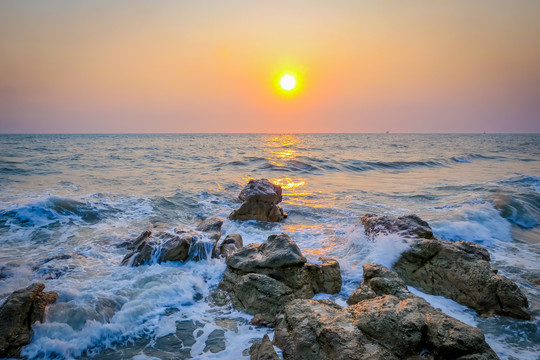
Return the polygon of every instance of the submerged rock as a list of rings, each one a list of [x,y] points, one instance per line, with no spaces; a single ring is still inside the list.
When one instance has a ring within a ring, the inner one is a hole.
[[[35,283],[26,288],[15,291],[5,301],[0,308],[0,358],[18,357],[20,355],[21,347],[30,343],[33,332],[31,326],[37,321],[43,321],[46,306],[55,302],[58,296],[56,292],[43,292],[45,285],[41,283]]]
[[[296,298],[310,298],[318,292],[337,293],[341,290],[342,281],[338,262],[332,259],[321,258],[322,264],[309,264],[296,244],[287,234],[271,235],[262,245],[251,244],[241,249],[227,259],[227,268],[218,287],[228,293],[235,308],[257,316],[257,325],[273,324],[275,317],[283,308],[286,303]]]
[[[279,360],[279,358],[273,347],[268,334],[265,334],[261,342],[253,343],[249,350],[250,360]]]
[[[198,226],[196,231],[192,231],[176,230],[175,234],[167,232],[160,232],[153,234],[151,230],[146,230],[134,240],[125,246],[132,251],[125,256],[121,264],[124,265],[137,266],[154,262],[158,263],[170,261],[185,261],[190,260],[197,261],[206,259],[212,251],[220,237],[220,230],[223,222],[220,218],[214,217],[201,222]]]
[[[278,185],[274,185],[266,179],[260,179],[258,180],[250,180],[240,193],[239,198],[243,203],[239,209],[235,210],[229,215],[229,219],[234,220],[253,220],[275,222],[279,222],[288,216],[277,204],[282,201],[282,188]]]
[[[423,239],[416,242],[409,249],[405,251],[395,264],[394,269],[410,285],[421,288],[430,294],[441,295],[474,309],[481,315],[488,316],[495,314],[509,316],[520,319],[531,319],[528,309],[528,300],[513,281],[497,273],[496,269],[491,266],[489,254],[485,248],[477,244],[464,241],[451,242],[435,238],[433,239]]]
[[[372,214],[367,214],[361,217],[361,222],[364,227],[366,234],[371,237],[380,233],[386,234],[391,233],[398,233],[405,237],[433,238],[433,233],[428,223],[424,221],[414,214],[399,217],[387,216],[379,216]]]

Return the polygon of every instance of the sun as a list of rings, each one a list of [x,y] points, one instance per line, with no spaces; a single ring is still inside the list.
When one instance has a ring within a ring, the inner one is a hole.
[[[295,89],[297,82],[296,78],[293,75],[289,74],[285,74],[280,78],[279,83],[280,86],[283,90],[288,91]]]

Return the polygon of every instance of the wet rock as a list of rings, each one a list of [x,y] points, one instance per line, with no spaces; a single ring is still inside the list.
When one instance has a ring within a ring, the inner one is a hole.
[[[175,234],[167,232],[161,232],[154,234],[149,230],[146,230],[133,242],[133,246],[137,245],[130,253],[126,255],[122,261],[121,265],[138,266],[154,262],[158,263],[170,261],[185,261],[190,260],[197,261],[206,259],[215,245],[215,240],[209,240],[206,233],[198,233],[194,231],[187,231],[177,230]]]
[[[223,224],[223,220],[218,217],[212,217],[203,221],[197,226],[196,230],[202,232],[209,234],[209,238],[216,241],[220,239],[221,235],[221,228]]]
[[[0,357],[4,358],[13,357],[18,357],[20,354],[21,347],[30,343],[33,332],[31,326],[37,321],[43,321],[43,318],[46,306],[55,302],[58,296],[56,292],[43,292],[45,285],[41,283],[35,283],[26,288],[15,291],[7,298],[0,308]]]
[[[261,342],[253,343],[249,350],[250,360],[279,360],[279,358],[273,347],[268,334],[265,334]]]
[[[383,266],[374,264],[364,265],[364,278],[361,287],[363,294],[373,294],[362,299],[347,301],[352,305],[346,310],[350,313],[356,327],[400,358],[406,358],[419,355],[422,351],[427,350],[437,359],[499,359],[485,341],[483,334],[480,330],[465,324],[445,314],[429,305],[426,301],[416,296],[408,291],[404,282],[393,272]]]
[[[372,214],[367,214],[361,217],[361,222],[364,227],[366,235],[372,237],[380,233],[385,234],[394,233],[398,233],[404,237],[433,238],[433,233],[428,223],[424,221],[414,214],[399,217],[389,216],[379,216]]]
[[[261,179],[257,180],[250,180],[240,193],[239,198],[243,203],[240,208],[234,211],[229,215],[229,219],[234,220],[253,220],[275,222],[281,221],[287,216],[277,204],[282,201],[282,191],[280,185],[274,185],[266,179]]]
[[[368,339],[356,325],[352,316],[338,305],[328,300],[313,300],[295,299],[285,306],[283,313],[278,319],[274,335],[274,344],[281,349],[285,360],[324,360],[328,359],[339,360],[356,360],[365,359],[392,360],[398,358],[379,344]]]
[[[237,270],[248,272],[253,272],[260,268],[278,268],[287,266],[302,265],[306,262],[306,258],[302,255],[300,250],[294,241],[287,235],[283,233],[279,235],[272,235],[264,242],[260,245],[250,244],[244,247],[233,256],[227,259],[227,265]]]
[[[236,233],[233,233],[226,236],[222,243],[217,248],[217,245],[214,252],[213,250],[213,258],[216,258],[220,256],[227,259],[236,252],[243,247],[243,240],[240,234]]]
[[[205,343],[205,347],[203,351],[204,352],[218,353],[226,349],[225,335],[225,331],[220,329],[214,329],[209,335]]]
[[[260,245],[251,244],[241,249],[227,259],[228,266],[218,287],[228,293],[235,308],[251,314],[256,315],[256,325],[273,325],[276,316],[287,302],[299,298],[310,298],[318,292],[337,293],[341,290],[341,277],[339,263],[332,259],[321,259],[322,264],[313,264],[307,263],[298,246],[285,234],[270,236],[265,242]]]
[[[394,266],[395,271],[410,285],[421,288],[428,293],[447,297],[463,305],[471,307],[483,316],[490,316],[494,314],[509,316],[520,319],[531,319],[528,309],[528,300],[513,281],[501,275],[491,266],[489,254],[485,248],[474,243],[462,241],[452,242],[434,238],[432,239],[421,239],[412,244],[410,248],[403,253]]]
[[[207,300],[210,306],[215,306],[222,307],[228,305],[230,302],[230,300],[226,293],[218,289],[211,291],[208,297],[207,296]]]

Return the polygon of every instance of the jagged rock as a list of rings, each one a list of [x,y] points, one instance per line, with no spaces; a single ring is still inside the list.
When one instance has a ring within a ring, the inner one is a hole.
[[[274,336],[274,344],[281,349],[285,360],[324,360],[328,359],[339,360],[361,360],[365,359],[382,360],[399,359],[382,346],[368,339],[356,325],[351,315],[342,309],[339,305],[327,300],[312,300],[296,299],[286,305],[282,314],[278,318]]]
[[[497,270],[491,267],[489,252],[483,247],[475,243],[464,241],[450,242],[434,237],[429,224],[415,215],[410,215],[401,217],[379,216],[369,214],[361,217],[367,236],[373,236],[378,233],[398,233],[403,236],[414,237],[411,247],[405,251],[394,265],[396,271],[407,284],[421,288],[427,293],[444,296],[474,309],[483,316],[490,316],[494,314],[506,315],[520,319],[531,319],[527,299],[514,282],[501,275],[497,274]],[[364,296],[358,292],[356,296]]]
[[[219,218],[211,218],[199,224],[200,232],[192,231],[176,230],[175,234],[167,232],[160,232],[153,234],[151,230],[146,230],[126,247],[132,251],[125,256],[121,263],[123,265],[138,266],[150,263],[154,261],[158,263],[169,261],[185,261],[190,260],[197,261],[206,259],[211,252],[220,236],[220,230],[222,222]]]
[[[313,264],[307,263],[298,246],[285,234],[271,236],[261,245],[250,244],[230,256],[227,260],[228,266],[218,287],[228,293],[235,308],[257,316],[257,325],[272,325],[276,316],[287,302],[297,298],[311,298],[315,294],[320,292],[337,293],[341,290],[342,281],[338,262],[332,259],[321,258],[322,264]]]
[[[21,347],[30,343],[33,332],[31,326],[37,321],[43,321],[43,318],[46,306],[55,302],[58,296],[56,292],[43,292],[45,285],[41,283],[35,283],[26,288],[15,291],[5,301],[0,308],[0,358],[18,357],[20,354]]]
[[[268,334],[265,334],[261,342],[257,342],[252,344],[249,351],[250,356],[250,360],[279,360],[279,358],[273,347]]]
[[[282,191],[281,186],[273,184],[266,179],[261,179],[257,180],[251,179],[248,183],[241,191],[239,195],[239,199],[244,202],[256,202],[271,203],[276,204],[282,201]]]
[[[302,265],[306,262],[306,258],[302,255],[300,250],[294,241],[287,235],[283,233],[279,235],[272,235],[264,242],[260,245],[250,244],[240,250],[233,256],[227,259],[227,265],[237,270],[248,272],[253,272],[260,268],[278,268],[287,266]]]
[[[280,185],[274,185],[266,179],[261,179],[257,180],[250,180],[246,186],[242,190],[238,198],[243,202],[240,208],[234,211],[229,215],[229,219],[234,220],[252,220],[277,222],[282,220],[288,216],[277,204],[282,201],[282,191]]]
[[[504,276],[497,274],[497,270],[491,267],[489,254],[485,248],[474,243],[463,241],[452,242],[434,238],[432,239],[421,239],[417,241],[407,250],[403,253],[394,266],[395,271],[410,285],[421,288],[427,293],[444,296],[464,305],[471,307],[483,316],[490,316],[494,314],[504,315],[526,320],[531,318],[528,308],[528,300],[515,283]]]
[[[367,214],[361,217],[361,222],[365,229],[366,235],[372,237],[380,233],[384,234],[393,233],[398,233],[405,237],[433,238],[433,233],[428,223],[424,221],[414,214],[399,217],[387,216],[379,216],[372,214]]]
[[[218,241],[221,236],[221,228],[223,224],[223,220],[222,220],[218,217],[212,217],[203,221],[197,226],[196,230],[202,232],[209,234],[209,238]]]
[[[221,243],[218,248],[217,243],[213,252],[212,257],[215,258],[221,256],[227,259],[233,254],[243,247],[243,240],[240,234],[236,233],[233,233],[226,236],[222,243]]]
[[[469,326],[445,314],[429,305],[426,301],[409,292],[404,282],[393,272],[383,266],[374,264],[366,264],[364,268],[364,278],[360,289],[362,294],[370,294],[361,299],[349,299],[350,306],[347,310],[351,315],[356,327],[388,349],[399,358],[406,358],[419,355],[423,351],[427,350],[435,359],[499,359],[486,342],[482,333],[479,329]]]

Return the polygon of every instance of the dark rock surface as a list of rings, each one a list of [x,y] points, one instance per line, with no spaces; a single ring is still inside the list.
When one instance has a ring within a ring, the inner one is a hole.
[[[364,280],[361,286],[349,300],[351,307],[344,309],[329,300],[311,300],[297,299],[288,303],[278,317],[273,343],[281,349],[285,360],[294,359],[439,359],[499,359],[487,344],[481,331],[446,315],[439,310],[432,307],[425,301],[409,292],[405,284],[396,273],[380,265],[370,264],[364,266]]]
[[[365,359],[392,360],[398,358],[382,346],[369,340],[356,325],[351,315],[342,309],[339,305],[327,300],[313,300],[297,299],[286,305],[282,314],[278,318],[274,336],[274,344],[281,349],[285,360],[324,360],[328,359],[343,360],[361,360]]]
[[[235,220],[253,220],[275,222],[280,221],[287,217],[282,208],[277,205],[282,199],[282,191],[280,185],[274,185],[266,179],[261,179],[257,180],[250,180],[240,193],[239,198],[242,202],[241,207],[230,214],[228,219]]]
[[[380,216],[369,214],[360,218],[367,235],[371,237],[379,233],[395,233],[412,238],[410,248],[404,252],[394,265],[395,270],[407,284],[421,288],[427,293],[443,296],[474,309],[483,316],[490,316],[494,314],[509,316],[520,319],[531,319],[528,309],[528,300],[513,281],[497,273],[496,269],[491,266],[489,252],[483,247],[475,243],[464,241],[447,241],[434,237],[429,224],[415,215],[409,215],[400,217]]]
[[[287,234],[271,235],[262,245],[250,244],[238,251],[227,259],[227,268],[218,287],[228,293],[235,308],[257,316],[256,325],[269,325],[273,324],[275,317],[283,308],[286,303],[296,298],[310,298],[318,292],[337,293],[341,290],[342,281],[338,262],[332,259],[321,258],[322,264],[312,264],[308,263],[298,247]]]
[[[185,261],[190,260],[197,261],[206,259],[215,247],[221,235],[221,228],[223,221],[219,218],[213,217],[201,222],[197,227],[197,231],[186,231],[178,229],[174,233],[164,232],[160,232],[153,234],[151,230],[146,230],[133,241],[122,244],[131,251],[126,255],[122,261],[121,265],[138,266],[150,263],[154,261],[158,263],[170,261]]]
[[[58,296],[56,292],[43,292],[45,285],[41,283],[35,283],[26,288],[15,291],[7,298],[0,308],[0,357],[4,358],[11,357],[17,357],[20,355],[21,347],[30,343],[33,332],[31,326],[37,321],[43,321],[46,306],[55,302]]]
[[[268,335],[265,334],[261,342],[257,342],[252,344],[249,351],[250,356],[250,360],[279,360],[279,358],[273,347]]]
[[[427,293],[444,296],[464,305],[471,307],[483,316],[490,316],[494,314],[509,316],[520,319],[531,319],[528,309],[528,300],[515,283],[504,276],[497,273],[496,269],[491,266],[489,254],[485,248],[474,243],[462,241],[452,242],[434,238],[432,239],[420,239],[404,252],[394,266],[395,271],[410,285],[421,288]]]
[[[222,243],[216,246],[216,250],[212,253],[214,258],[220,257],[227,259],[243,247],[243,240],[240,234],[236,233],[233,233],[226,236]]]
[[[374,264],[364,265],[364,279],[359,291],[364,294],[372,293],[371,297],[367,296],[363,299],[349,300],[350,306],[347,310],[355,321],[355,325],[365,334],[375,339],[396,355],[401,358],[417,355],[426,350],[436,359],[497,359],[497,356],[486,343],[482,332],[478,329],[465,324],[449,316],[434,308],[424,300],[409,292],[404,283],[396,274],[383,266]]]
[[[405,237],[416,237],[429,239],[433,237],[433,233],[428,223],[424,221],[414,214],[399,217],[389,216],[379,216],[372,214],[367,214],[361,217],[361,222],[365,229],[366,235],[372,237],[380,233],[384,234],[397,233]]]

